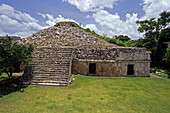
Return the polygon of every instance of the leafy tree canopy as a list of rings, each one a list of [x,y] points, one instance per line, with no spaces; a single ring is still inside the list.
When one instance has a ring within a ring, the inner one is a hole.
[[[0,74],[1,76],[2,72],[6,72],[11,79],[12,75],[13,70],[14,72],[15,67],[23,63],[25,63],[29,61],[30,59],[31,61],[31,54],[34,48],[32,45],[29,45],[29,47],[22,45],[18,45],[17,43],[13,43],[11,39],[9,38],[11,37],[5,36],[7,37],[0,38]]]
[[[124,35],[118,35],[120,36],[115,36],[115,39],[118,39],[124,42],[125,41],[131,40],[130,39],[128,36]]]
[[[145,33],[144,41],[145,39],[144,48],[145,46],[148,50],[152,51],[152,57],[153,63],[155,66],[162,65],[160,64],[164,65],[164,57],[168,56],[166,52],[169,50],[167,50],[168,46],[167,42],[170,41],[170,23],[169,25],[170,19],[170,12],[163,11],[160,15],[160,17],[156,19],[157,18],[152,18],[149,20],[144,20],[135,22],[141,26],[138,29],[139,32],[141,33]]]

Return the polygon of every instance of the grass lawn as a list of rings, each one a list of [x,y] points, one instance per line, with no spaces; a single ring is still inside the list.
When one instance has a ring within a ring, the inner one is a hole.
[[[67,113],[75,113],[80,112],[91,113],[102,112],[100,113],[114,112],[118,112],[131,113],[136,112],[147,113],[145,112],[152,113],[150,112],[159,113],[170,113],[170,80],[166,79],[155,78],[151,79],[146,77],[147,78],[132,77],[128,78],[124,77],[101,77],[79,76],[74,76],[75,79],[72,84],[67,87],[54,87],[34,86],[30,86],[23,88],[24,92],[17,91],[10,94],[4,96],[0,98],[0,113],[13,113],[18,112],[29,113],[27,112],[36,113],[40,112],[51,113],[49,112],[60,113],[64,112]]]

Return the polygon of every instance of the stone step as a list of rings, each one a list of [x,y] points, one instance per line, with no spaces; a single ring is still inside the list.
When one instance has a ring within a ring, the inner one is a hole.
[[[71,57],[68,57],[64,58],[53,58],[55,59],[47,58],[33,58],[31,62],[34,61],[42,61],[40,62],[44,61],[48,61],[46,62],[51,61],[59,62],[64,61],[69,61],[69,58]]]
[[[58,83],[67,84],[67,82],[66,81],[54,80],[50,80],[46,79],[48,80],[44,79],[43,80],[41,79],[42,80],[36,79],[32,79],[32,82],[37,83],[37,82],[46,83]]]
[[[69,65],[58,65],[52,64],[54,65],[50,64],[51,65],[45,64],[36,64],[38,65],[34,64],[35,65],[27,65],[35,68],[39,68],[37,67],[42,68],[47,68],[52,69],[61,68],[65,68],[71,66]]]
[[[32,75],[27,75],[21,80],[26,81],[28,81],[24,83],[29,83],[33,85],[41,85],[58,86],[67,86],[67,82],[69,78],[69,69],[72,56],[72,48],[53,48],[43,47],[41,48],[36,48],[32,55],[33,55],[32,60],[28,62],[27,68],[32,67],[32,73],[29,73]]]
[[[44,74],[51,74],[49,73],[57,74],[66,73],[66,74],[70,71],[68,70],[56,70],[52,71],[40,70],[35,70],[37,71],[33,71],[32,74],[41,74],[39,73]]]
[[[33,52],[33,56],[34,54],[37,55],[37,54],[40,55],[40,54],[47,55],[45,54],[50,55],[57,55],[58,53],[58,55],[62,54],[60,55],[65,54],[69,54],[73,52],[71,51],[61,51],[49,52],[43,51],[45,52]]]
[[[42,69],[51,70],[64,69],[68,69],[70,65],[61,65],[63,66],[55,65],[57,66],[53,65],[40,65],[36,64],[38,65],[28,65],[28,66],[33,68],[36,69]]]
[[[33,68],[34,66],[34,69],[46,69],[47,71],[47,69],[51,70],[64,69],[68,69],[68,66],[70,65],[65,65],[59,66],[61,65],[47,65],[49,66],[43,65],[33,65],[35,66],[32,65]]]
[[[29,63],[28,66],[36,66],[36,67],[40,66],[44,67],[48,66],[49,68],[49,64],[51,66],[59,67],[58,66],[66,67],[64,66],[69,66],[71,64],[67,65],[62,64],[64,65],[61,64],[56,64],[52,63],[54,64],[43,63],[45,64],[41,63]]]
[[[39,70],[46,71],[55,71],[66,70],[70,67],[67,66],[63,67],[65,66],[61,67],[58,66],[54,67],[48,67],[50,68],[46,67],[41,67],[43,68],[36,66],[33,67],[33,68],[38,70],[39,72]]]
[[[38,81],[31,81],[31,85],[45,85],[49,84],[47,85],[58,86],[67,86],[69,84],[66,82],[52,82]]]
[[[53,61],[45,61],[41,60],[37,61],[32,60],[34,61],[27,63],[30,64],[38,64],[43,65],[47,64],[50,65],[48,64],[55,65],[64,65],[68,63],[70,63],[70,61],[65,61],[67,60],[63,61],[65,60]]]
[[[41,50],[35,49],[34,52],[39,52],[37,53],[44,52],[64,52],[73,51],[70,49],[66,50],[68,49],[62,50],[63,49],[57,50]]]
[[[68,78],[70,76],[66,75],[60,76],[62,75],[58,76],[54,75],[49,76],[47,75],[45,76],[34,76],[34,78],[48,78],[53,79],[64,78]]]
[[[54,65],[58,65],[61,64],[59,65],[63,64],[63,65],[67,63],[70,63],[70,61],[60,61],[62,60],[58,61],[44,61],[40,60],[42,61],[34,61],[27,63],[30,65],[38,64],[42,65],[47,64],[48,65],[49,64]],[[51,64],[52,63],[54,64]]]
[[[69,76],[68,75],[66,76],[40,76],[26,77],[25,77],[20,80],[31,79],[47,79],[52,80],[50,79],[58,80],[56,79],[60,80],[64,80],[63,79],[67,80]]]
[[[64,84],[58,83],[59,84],[54,83],[56,84],[52,83],[31,83],[31,85],[36,85],[49,86],[55,86],[66,87],[67,85],[68,84]]]
[[[57,68],[53,69],[47,69],[49,68],[45,69],[41,68],[42,69],[34,69],[35,71],[33,72],[38,73],[44,72],[42,73],[46,72],[45,73],[47,72],[52,73],[60,72],[58,73],[68,72],[70,70],[68,68],[64,68],[58,69]]]
[[[48,80],[36,79],[32,79],[31,82],[34,83],[53,83],[57,84],[60,83],[64,84],[68,84],[67,80]]]
[[[36,53],[32,54],[33,56],[33,58],[55,58],[56,57],[57,58],[64,57],[62,58],[67,57],[71,57],[71,52],[69,53]]]
[[[33,77],[32,80],[36,80],[40,81],[44,80],[43,81],[49,80],[54,81],[67,81],[67,78],[37,78]]]
[[[41,47],[43,48],[36,48],[36,50],[41,51],[47,51],[48,49],[49,52],[60,51],[71,51],[73,49],[71,48],[50,48],[52,47],[48,48],[44,47],[46,48]]]
[[[69,66],[71,64],[67,65],[57,64],[52,63],[54,64],[43,63],[45,64],[41,63],[31,63],[27,65],[30,66],[34,66],[39,67],[37,66],[47,67],[45,66],[49,67],[49,65],[51,66],[60,67],[58,66],[62,67]]]
[[[63,70],[68,70],[70,68],[68,66],[62,67],[57,66],[59,67],[52,67],[48,68],[47,66],[47,68],[43,67],[39,67],[37,66],[32,68],[34,68],[34,70],[41,71],[48,71],[53,72]]]
[[[44,59],[51,59],[52,57],[55,60],[55,59],[66,59],[66,58],[70,58],[71,56],[70,55],[57,56],[56,54],[55,56],[48,56],[48,55],[47,56],[33,56],[33,58],[37,59],[44,60]],[[57,56],[57,57],[56,56]]]
[[[62,67],[69,66],[71,64],[64,65],[66,64],[61,65],[63,64],[58,64],[52,63],[54,64],[50,63],[52,64],[44,63],[45,64],[41,63],[33,63],[35,64],[31,63],[33,64],[29,64],[27,65],[34,66],[35,65],[44,67],[47,66],[49,67],[49,64],[51,66],[55,66],[55,67],[59,66]]]
[[[33,76],[63,76],[69,74],[67,73],[32,73]]]
[[[65,61],[69,61],[69,58],[71,57],[66,57],[65,59],[63,58],[57,58],[53,59],[49,58],[33,58],[32,61],[54,61],[58,62]]]
[[[54,50],[58,50],[56,51],[63,50],[72,50],[72,48],[56,48],[48,47],[50,48],[46,47],[40,47],[42,48],[37,48],[37,50],[42,50],[40,51],[45,50],[50,50],[48,51]]]
[[[39,77],[40,76],[42,77],[45,76],[43,77],[50,76],[48,77],[52,76],[61,77],[68,76],[68,73],[64,74],[45,74],[39,73],[41,74],[32,74],[32,76],[37,77],[35,76]]]
[[[39,64],[35,65],[37,64],[31,65],[28,64],[28,66],[31,66],[35,68],[36,66],[36,68],[40,67],[45,68],[50,68],[48,69],[53,68],[61,68],[59,67],[64,68],[71,66],[69,65],[61,65],[49,64],[51,65],[45,64]]]
[[[73,50],[41,50],[35,49],[34,52],[37,53],[43,53],[41,52],[46,53],[58,53],[67,52],[71,52]]]

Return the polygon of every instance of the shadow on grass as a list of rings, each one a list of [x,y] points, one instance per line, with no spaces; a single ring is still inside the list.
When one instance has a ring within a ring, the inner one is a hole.
[[[4,79],[0,81],[0,98],[2,98],[2,97],[11,93],[19,91],[21,92],[25,91],[22,89],[28,87],[24,85],[19,84],[21,83],[20,82],[21,77],[15,77],[10,79],[8,78]]]

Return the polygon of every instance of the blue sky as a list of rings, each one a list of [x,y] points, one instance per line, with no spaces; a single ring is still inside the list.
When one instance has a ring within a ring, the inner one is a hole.
[[[159,13],[163,11],[170,11],[170,0],[47,0],[0,0],[0,35],[7,35],[5,34],[19,36],[24,38],[30,36],[40,30],[46,28],[53,26],[56,23],[62,21],[74,21],[80,24],[81,22],[82,27],[89,28],[102,35],[107,33],[107,36],[112,37],[115,35],[127,35],[133,39],[137,39],[143,36],[143,34],[139,34],[137,30],[138,26],[136,23],[136,20],[150,19],[152,17],[159,17]]]

